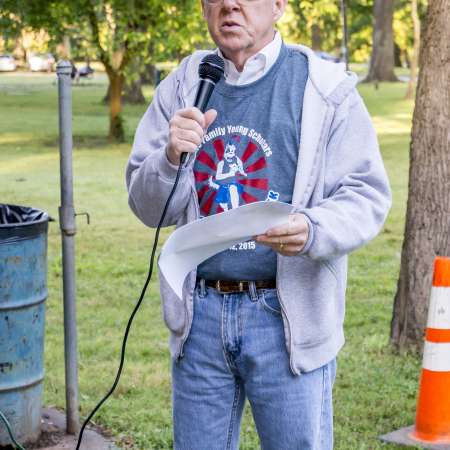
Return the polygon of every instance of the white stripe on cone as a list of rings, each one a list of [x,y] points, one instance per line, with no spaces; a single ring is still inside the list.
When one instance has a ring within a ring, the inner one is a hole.
[[[424,347],[423,364],[423,368],[431,371],[440,372],[450,372],[450,343],[435,343],[426,341]]]
[[[444,329],[450,329],[450,287],[433,287],[431,292],[431,296],[428,315],[427,328]]]

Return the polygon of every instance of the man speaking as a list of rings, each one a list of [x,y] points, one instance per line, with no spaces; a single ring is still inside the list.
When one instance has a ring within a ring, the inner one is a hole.
[[[153,101],[138,126],[126,173],[130,208],[147,226],[156,227],[172,188],[182,152],[189,154],[164,224],[178,226],[255,201],[283,201],[295,206],[289,222],[207,259],[186,278],[181,302],[160,273],[161,296],[164,319],[171,333],[174,445],[175,450],[238,450],[241,419],[245,397],[249,402],[263,450],[328,450],[333,448],[332,394],[337,354],[344,344],[343,325],[348,253],[368,242],[380,231],[390,205],[390,189],[369,115],[355,87],[357,78],[339,65],[318,59],[306,46],[286,46],[274,26],[283,13],[288,0],[202,0],[203,13],[218,54],[225,60],[225,76],[218,82],[204,114],[192,106],[199,83],[198,68],[207,51],[199,51],[184,59],[179,67],[158,86]]]

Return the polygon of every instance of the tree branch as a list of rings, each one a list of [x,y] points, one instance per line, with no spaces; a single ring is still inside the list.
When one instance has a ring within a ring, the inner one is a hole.
[[[110,59],[108,54],[102,46],[101,44],[98,20],[94,7],[93,1],[88,1],[88,17],[91,28],[92,36],[94,45],[96,46],[99,52],[101,61],[104,65],[107,72],[112,70]]]

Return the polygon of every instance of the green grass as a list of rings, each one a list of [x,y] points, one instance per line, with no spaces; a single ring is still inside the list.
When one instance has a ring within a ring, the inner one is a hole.
[[[87,225],[83,217],[78,217],[78,232],[76,236],[80,413],[84,418],[110,386],[117,367],[120,346],[126,322],[138,296],[145,277],[153,232],[141,224],[128,209],[124,172],[134,130],[146,107],[126,107],[124,114],[127,125],[127,144],[112,145],[104,138],[108,128],[107,109],[99,103],[106,89],[104,77],[73,88],[74,173],[75,205],[78,212],[90,212],[92,225]],[[384,158],[394,193],[394,204],[383,232],[368,246],[354,253],[350,259],[346,328],[347,343],[338,359],[338,373],[335,388],[335,449],[396,449],[378,441],[377,436],[414,422],[415,400],[421,361],[414,355],[396,356],[388,345],[389,328],[399,266],[407,188],[407,171],[412,102],[403,99],[406,84],[381,84],[378,92],[371,86],[360,86],[378,131]],[[46,210],[56,219],[59,202],[59,161],[57,143],[57,94],[53,76],[0,75],[0,197],[2,202],[36,206]],[[119,388],[97,415],[95,421],[110,429],[118,439],[128,442],[137,449],[172,449],[169,358],[167,347],[168,334],[161,319],[157,279],[152,284],[132,330],[124,373]],[[64,362],[60,238],[56,221],[49,226],[49,296],[47,304],[45,403],[64,408]],[[242,428],[241,449],[251,450],[259,447],[248,406]]]

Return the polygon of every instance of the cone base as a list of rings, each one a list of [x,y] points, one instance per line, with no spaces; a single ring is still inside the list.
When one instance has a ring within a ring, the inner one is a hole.
[[[416,441],[421,442],[428,442],[436,444],[445,444],[450,446],[450,437],[448,437],[448,433],[444,438],[440,438],[430,437],[425,434],[418,432],[416,427],[416,429],[411,434],[411,438]]]
[[[415,431],[415,426],[411,426],[409,427],[403,428],[387,434],[380,436],[379,435],[379,439],[385,442],[414,447],[420,447],[424,449],[439,450],[450,450],[450,442],[446,443],[427,442],[420,440],[415,439],[413,435]]]

